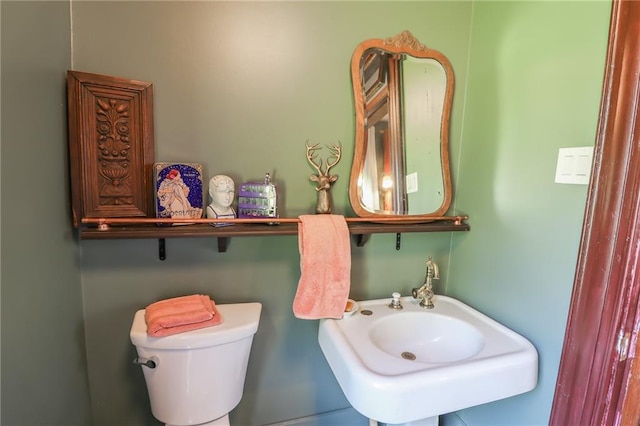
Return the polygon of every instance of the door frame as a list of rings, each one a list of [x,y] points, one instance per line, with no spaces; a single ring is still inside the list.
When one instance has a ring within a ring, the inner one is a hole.
[[[632,0],[613,0],[601,107],[594,154],[594,162],[589,189],[572,297],[550,421],[551,426],[578,425],[618,425],[638,403],[624,403],[630,395],[637,395],[637,363],[633,370],[640,324],[640,270],[638,264],[640,257],[640,71],[640,2]],[[637,413],[633,416],[630,424],[638,424]],[[627,341],[618,337],[627,335]]]

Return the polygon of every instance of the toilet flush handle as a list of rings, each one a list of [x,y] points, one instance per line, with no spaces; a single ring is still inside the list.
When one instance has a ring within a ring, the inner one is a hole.
[[[135,358],[133,361],[134,364],[145,366],[152,369],[156,368],[158,364],[158,360],[156,356],[149,358]]]

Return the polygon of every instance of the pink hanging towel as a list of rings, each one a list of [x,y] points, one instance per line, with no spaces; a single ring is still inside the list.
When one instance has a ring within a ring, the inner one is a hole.
[[[350,289],[351,252],[350,247],[350,233],[344,217],[339,215],[317,214],[319,215],[301,215],[298,230],[301,274],[293,304],[293,310],[295,317],[303,319],[341,318],[344,312]]]
[[[159,301],[151,304],[145,308],[145,321],[147,325],[147,334],[153,337],[158,337],[171,335],[192,330],[218,325],[223,322],[223,317],[218,311],[214,303],[208,296],[202,295],[189,295]]]

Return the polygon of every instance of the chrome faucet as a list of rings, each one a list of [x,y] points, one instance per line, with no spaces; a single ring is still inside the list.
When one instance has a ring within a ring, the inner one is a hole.
[[[433,300],[434,293],[432,287],[433,283],[433,279],[439,279],[439,268],[430,255],[426,263],[427,270],[424,284],[421,287],[412,289],[412,298],[420,300],[420,306],[429,309],[434,308]]]

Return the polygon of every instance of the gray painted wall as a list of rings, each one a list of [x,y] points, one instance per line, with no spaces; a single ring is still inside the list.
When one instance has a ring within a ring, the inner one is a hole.
[[[470,3],[410,2],[406,3],[278,2],[73,2],[74,69],[154,82],[156,157],[159,161],[200,161],[208,174],[229,173],[237,182],[259,178],[269,170],[284,191],[286,217],[313,212],[316,197],[305,156],[305,140],[326,144],[340,140],[344,143],[343,160],[333,169],[340,177],[333,190],[337,213],[349,214],[347,188],[354,135],[354,118],[349,67],[351,55],[357,44],[367,38],[392,36],[407,28],[426,44],[447,52],[462,82],[466,77],[471,11]],[[230,419],[241,425],[258,425],[291,419],[349,407],[317,344],[317,322],[294,319],[291,307],[299,276],[299,257],[296,237],[248,238],[233,238],[227,253],[217,253],[215,239],[168,240],[166,261],[158,261],[156,241],[82,241],[82,265],[91,396],[96,425],[152,423],[141,369],[130,364],[134,351],[127,336],[134,311],[157,299],[196,292],[208,293],[219,303],[259,300],[264,306],[260,327],[255,338],[243,400]],[[402,235],[402,251],[395,251],[395,235],[375,235],[364,248],[353,247],[353,298],[386,297],[396,289],[406,294],[423,278],[425,257],[432,254],[446,264],[450,245],[450,234]],[[463,91],[457,92],[454,128],[459,139],[462,117]],[[110,22],[120,20],[117,31]]]
[[[405,294],[424,278],[424,260],[429,254],[439,260],[443,276],[435,291],[454,295],[530,338],[541,353],[541,382],[536,392],[464,411],[451,419],[471,425],[541,425],[547,423],[569,300],[586,189],[552,184],[557,147],[593,145],[608,24],[609,3],[571,2],[307,2],[72,2],[72,28],[66,3],[24,3],[8,6],[2,1],[3,178],[33,167],[26,193],[39,193],[39,199],[24,198],[22,187],[3,185],[2,383],[3,425],[23,419],[52,424],[89,424],[85,373],[89,376],[93,425],[129,425],[158,424],[151,416],[142,372],[130,363],[135,354],[127,336],[134,311],[157,299],[196,292],[211,294],[218,303],[261,301],[264,308],[251,356],[244,398],[230,418],[237,425],[257,425],[298,418],[349,407],[317,346],[317,322],[295,319],[290,309],[300,271],[296,237],[234,238],[227,253],[217,253],[215,239],[169,239],[166,262],[157,259],[157,241],[73,241],[69,225],[64,105],[64,71],[71,61],[73,69],[154,82],[156,153],[157,160],[203,162],[207,176],[224,172],[238,181],[258,178],[269,170],[284,191],[286,216],[312,212],[316,199],[303,151],[306,139],[325,144],[341,139],[345,147],[334,194],[337,212],[349,215],[347,188],[354,130],[349,65],[352,50],[362,39],[389,36],[408,28],[424,43],[448,55],[458,78],[450,134],[457,213],[470,213],[472,232],[463,234],[404,234],[401,251],[395,251],[395,235],[374,235],[364,248],[353,248],[352,296],[357,299],[383,297],[397,290]],[[54,224],[36,223],[45,200]],[[7,210],[7,201],[29,205],[25,215]],[[38,110],[40,127],[27,118],[44,99],[50,106]],[[62,318],[45,332],[38,328],[54,314]],[[29,323],[21,322],[35,298],[38,308]],[[41,86],[33,86],[35,75],[47,75]],[[87,369],[81,352],[86,343]],[[53,358],[42,353],[54,346]],[[9,115],[7,105],[21,108]]]
[[[80,270],[79,247],[74,238],[69,218],[67,159],[65,74],[71,62],[69,2],[12,2],[2,1],[0,8],[1,17],[2,155],[1,161],[2,195],[1,215],[2,287],[2,411],[1,424],[6,425],[88,425],[90,421]]]

